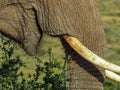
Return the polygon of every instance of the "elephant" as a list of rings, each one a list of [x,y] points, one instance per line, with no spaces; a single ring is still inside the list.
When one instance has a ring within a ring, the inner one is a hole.
[[[41,39],[44,35],[42,34],[45,33],[52,37],[59,37],[63,46],[65,50],[65,53],[69,61],[68,60],[69,79],[70,81],[69,86],[69,90],[103,90],[103,86],[105,75],[105,69],[116,72],[120,72],[120,68],[119,67],[101,59],[105,57],[106,49],[106,43],[104,31],[101,18],[100,16],[94,0],[0,0],[0,32],[5,36],[12,39],[20,45],[28,55],[32,56],[35,55]],[[97,54],[99,57],[100,55],[99,60],[103,60],[103,62],[107,62],[107,66],[100,61],[96,61],[96,60]],[[117,67],[117,69],[112,67],[112,66]],[[84,47],[80,46],[84,44]],[[90,61],[86,60],[88,59],[92,60]],[[95,61],[93,64],[92,61]],[[93,52],[95,53],[91,53],[91,51]],[[96,63],[101,63],[101,66],[100,64]],[[88,53],[90,54],[85,54]]]

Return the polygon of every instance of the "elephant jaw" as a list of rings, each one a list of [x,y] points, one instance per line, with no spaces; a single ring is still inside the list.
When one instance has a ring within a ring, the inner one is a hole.
[[[105,69],[106,71],[105,70],[105,75],[109,78],[113,79],[113,80],[118,81],[119,80],[120,83],[120,76],[119,79],[118,80],[117,80],[114,78],[112,78],[117,76],[118,75],[113,72],[120,73],[120,66],[113,64],[109,62],[108,62],[100,57],[98,56],[87,48],[76,38],[71,36],[65,35],[63,37],[72,48],[79,54],[84,58],[90,62],[100,67]],[[111,74],[112,72],[112,75],[116,75],[112,77],[111,77],[110,73]]]

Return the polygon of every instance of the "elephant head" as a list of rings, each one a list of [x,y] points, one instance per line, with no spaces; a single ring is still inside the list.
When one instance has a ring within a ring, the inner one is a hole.
[[[31,55],[35,54],[41,38],[43,33],[45,33],[51,36],[58,37],[60,37],[63,45],[65,49],[65,52],[69,60],[68,67],[69,65],[70,82],[69,89],[72,90],[90,89],[95,90],[101,90],[103,89],[103,85],[105,73],[108,77],[108,72],[112,73],[114,73],[110,71],[119,72],[120,74],[120,70],[119,66],[114,65],[106,61],[101,58],[100,57],[104,57],[106,46],[105,48],[106,43],[104,33],[102,22],[95,4],[93,0],[1,0],[0,3],[0,32],[4,35],[11,38],[20,44],[27,54]],[[97,55],[101,56],[99,57]]]

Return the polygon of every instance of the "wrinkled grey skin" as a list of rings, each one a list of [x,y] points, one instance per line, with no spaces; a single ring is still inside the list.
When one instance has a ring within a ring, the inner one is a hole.
[[[68,34],[77,38],[87,47],[95,53],[102,57],[104,57],[105,47],[105,40],[103,28],[101,20],[95,5],[94,0],[0,0],[0,32],[4,35],[11,38],[20,44],[27,54],[32,55],[34,55],[38,46],[43,33],[45,33],[51,36],[55,36],[60,37],[63,45],[65,49],[65,52],[69,60],[68,67],[69,65],[70,82],[69,89],[72,90],[103,90],[104,74],[104,70],[92,64],[84,59],[79,55],[66,43],[62,37],[62,35]]]

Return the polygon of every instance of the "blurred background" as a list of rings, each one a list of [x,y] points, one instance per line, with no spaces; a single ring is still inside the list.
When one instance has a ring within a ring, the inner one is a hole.
[[[67,81],[66,76],[67,78],[67,72],[66,59],[64,54],[63,53],[63,48],[58,38],[50,37],[46,35],[41,40],[37,55],[33,57],[28,56],[20,47],[16,44],[10,40],[7,39],[1,36],[0,41],[0,67],[0,90],[63,90],[67,85]],[[109,61],[114,63],[120,65],[120,0],[96,0],[103,22],[105,32],[107,41],[107,48],[108,48],[106,57]],[[106,79],[104,85],[104,90],[120,90],[120,83],[118,83],[108,79]],[[53,82],[57,81],[56,84]]]
[[[107,52],[107,57],[106,57],[109,61],[114,63],[120,65],[120,0],[97,0],[97,2],[99,9],[100,13],[102,17],[104,28],[106,34],[107,44],[108,51]],[[115,82],[108,79],[106,79],[106,81],[104,85],[105,90],[120,90],[120,83]]]

